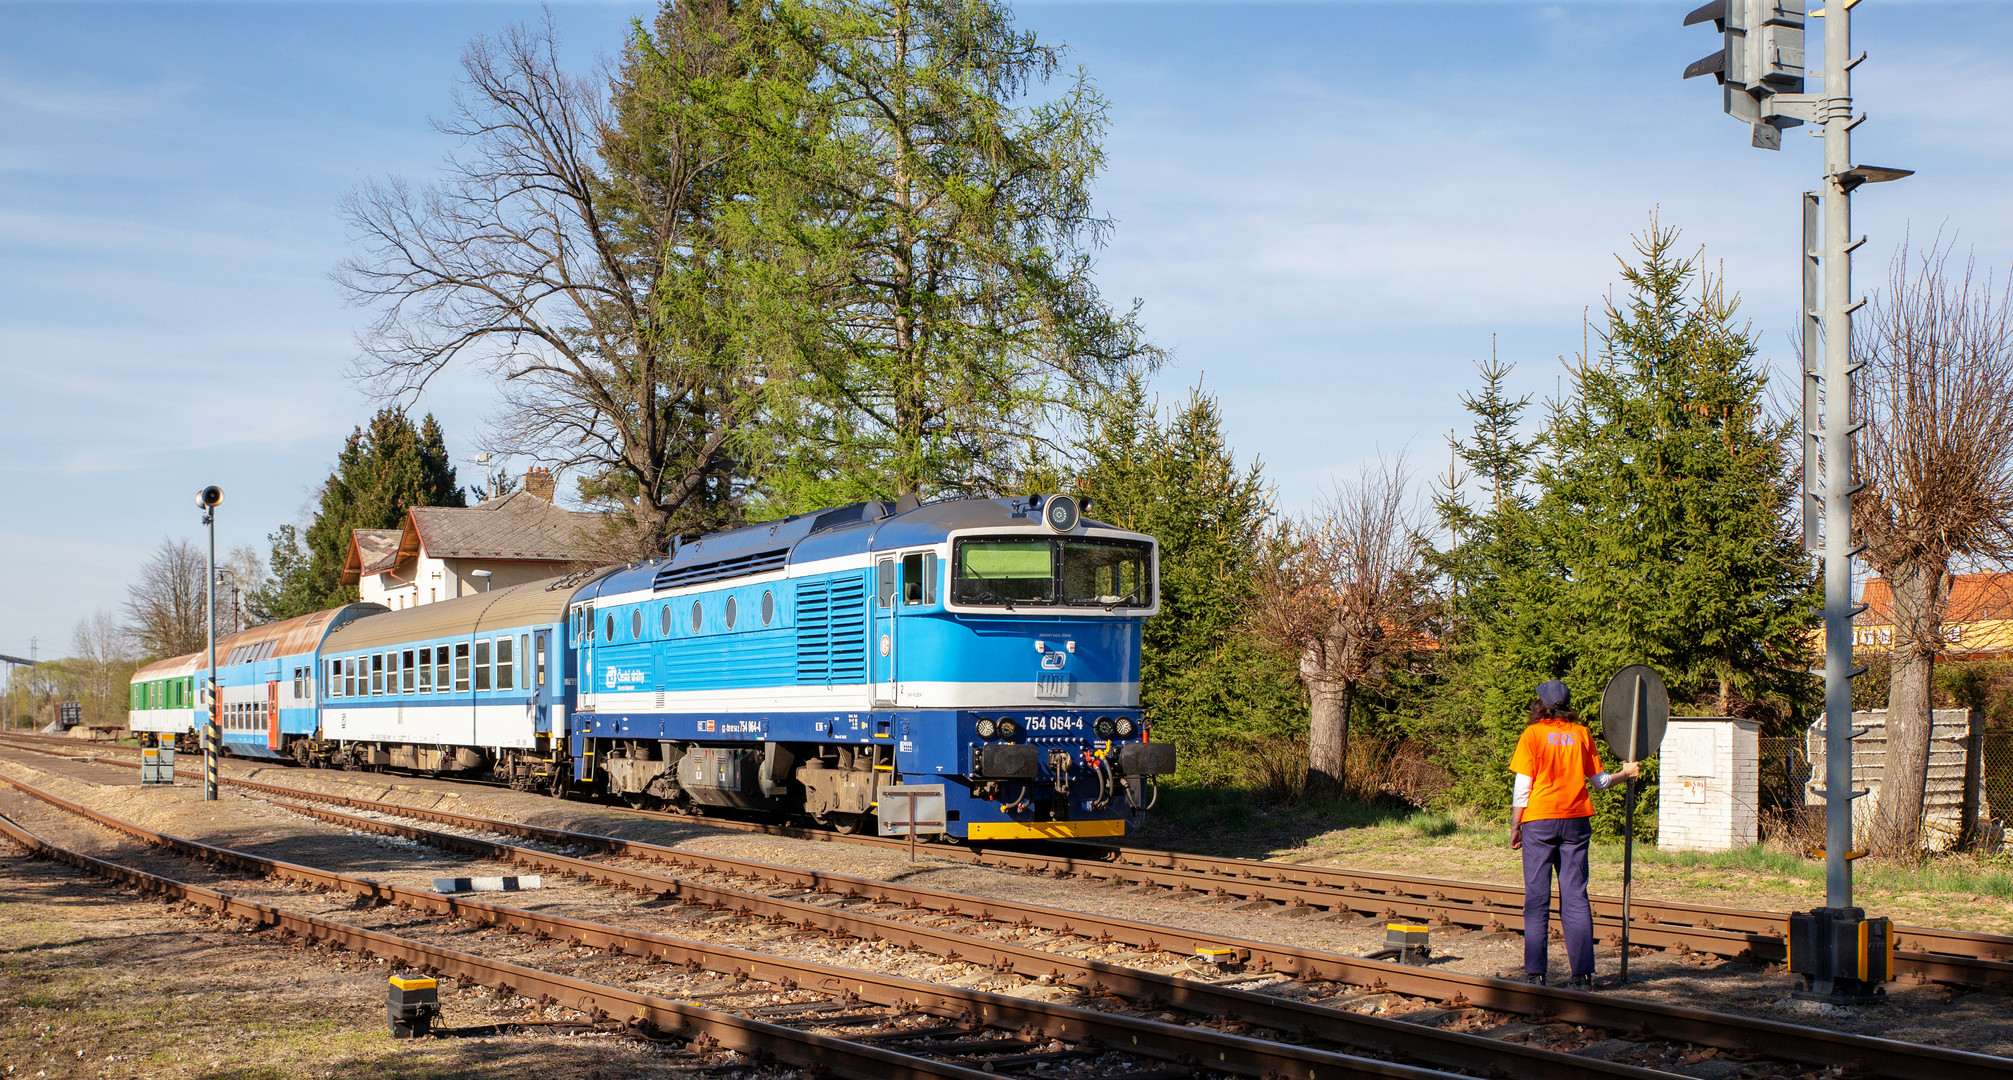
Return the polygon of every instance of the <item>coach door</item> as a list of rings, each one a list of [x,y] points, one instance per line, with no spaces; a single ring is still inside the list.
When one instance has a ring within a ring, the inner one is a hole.
[[[268,749],[275,751],[281,750],[281,728],[279,694],[279,684],[276,680],[268,682],[267,709],[266,708],[267,722]]]

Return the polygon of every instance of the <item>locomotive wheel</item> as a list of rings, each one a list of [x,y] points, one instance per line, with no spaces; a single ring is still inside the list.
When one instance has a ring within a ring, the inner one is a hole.
[[[657,809],[659,801],[655,797],[643,792],[632,792],[624,794],[623,799],[632,809],[641,810],[650,810]]]
[[[862,814],[833,814],[830,819],[836,831],[848,835],[859,835],[867,830],[868,815]]]

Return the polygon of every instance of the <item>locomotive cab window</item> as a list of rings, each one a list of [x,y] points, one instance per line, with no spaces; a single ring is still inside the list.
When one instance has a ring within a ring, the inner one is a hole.
[[[1051,604],[1054,598],[1054,547],[1047,539],[987,539],[983,540],[960,540],[955,547],[955,577],[952,595],[959,603],[993,606],[1011,606],[1015,604]]]
[[[1151,545],[1142,541],[1091,539],[988,538],[959,540],[954,547],[951,597],[955,602],[975,606],[1055,605],[1059,606],[1116,608],[1150,607],[1155,603]]]
[[[1151,556],[1150,546],[1140,542],[1065,539],[1057,542],[1061,548],[1061,603],[1070,606],[1130,607],[1152,605]]]

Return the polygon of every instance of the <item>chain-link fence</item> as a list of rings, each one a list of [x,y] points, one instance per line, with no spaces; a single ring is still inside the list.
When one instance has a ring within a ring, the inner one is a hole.
[[[1809,801],[1805,789],[1814,774],[1806,736],[1759,739],[1759,802],[1764,837],[1802,843],[1815,851],[1821,851],[1824,839],[1824,806]],[[1981,796],[1979,802],[1980,842],[1994,850],[2001,844],[2006,822],[2013,817],[2013,732],[1986,732],[1979,741]]]

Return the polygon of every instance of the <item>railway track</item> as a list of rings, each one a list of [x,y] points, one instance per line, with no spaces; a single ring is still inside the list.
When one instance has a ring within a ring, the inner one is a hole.
[[[1522,932],[1523,894],[1521,887],[1357,871],[1263,860],[1215,857],[1121,847],[1071,851],[1066,844],[1037,849],[932,845],[932,856],[999,868],[1159,887],[1175,893],[1195,892],[1363,918],[1410,920],[1459,931]],[[1787,913],[1635,899],[1630,904],[1632,945],[1771,963],[1784,963]],[[1919,980],[2013,994],[2013,937],[1905,925],[1897,927],[1896,975]],[[708,827],[817,841],[906,849],[907,841],[708,816]],[[1610,945],[1620,945],[1621,898],[1597,895],[1592,898],[1597,934]],[[73,740],[8,735],[18,745],[47,750],[51,743],[75,745]],[[691,816],[630,808],[630,813],[690,823]],[[114,752],[137,755],[136,749],[119,747]]]
[[[900,918],[834,909],[829,898],[972,925],[1009,924],[1127,946],[1144,954],[1184,954],[1200,946],[1234,949],[1247,971],[1286,973],[1324,993],[1324,982],[1347,988],[1330,999],[1339,1003],[1365,994],[1394,993],[1441,1003],[1441,1019],[1478,1009],[1628,1032],[1631,1037],[1709,1046],[1744,1057],[1766,1057],[1808,1068],[1853,1067],[1878,1076],[1940,1079],[1951,1076],[2013,1076],[2013,1061],[1760,1020],[1372,961],[1046,908],[690,852],[639,842],[226,778],[238,790],[299,803],[301,812],[357,831],[390,833],[475,855],[828,934],[874,939],[1018,973],[1074,980],[1077,985],[1220,1017],[1225,1024],[1254,1025],[1293,1039],[1319,1041],[1465,1071],[1509,1070],[1513,1076],[1627,1075],[1629,1067],[1574,1057],[1563,1063],[1514,1044],[1373,1017],[1270,994],[1258,994],[1000,942]],[[432,822],[489,836],[511,836],[740,879],[756,888],[714,886],[663,873],[401,824],[386,817]],[[763,887],[828,902],[814,904],[760,892]],[[326,803],[382,815],[368,819],[327,809]]]
[[[907,1053],[869,1045],[623,989],[617,985],[544,971],[260,904],[56,847],[0,815],[0,831],[31,850],[124,882],[285,931],[575,1009],[596,1020],[616,1019],[682,1038],[711,1037],[718,1045],[759,1056],[767,1038],[787,1039],[790,1052],[771,1055],[791,1065],[824,1065],[846,1076],[996,1077],[1043,1063],[1072,1058],[1100,1062],[1097,1080],[1171,1080],[1178,1077],[1235,1076],[1441,1080],[1458,1074],[1420,1065],[1370,1058],[1297,1041],[1240,1034],[1245,1025],[1189,1026],[832,966],[643,930],[437,894],[175,837],[96,811],[11,777],[6,784],[49,805],[190,858],[228,864],[293,884],[355,896],[362,900],[600,952],[623,961],[705,972],[816,998],[789,1003],[795,1012],[829,1027],[828,1010],[872,1006],[871,1023],[911,1011],[941,1020],[925,1031],[904,1033]],[[1496,1056],[1476,1059],[1478,1067],[1497,1066],[1496,1074],[1517,1077],[1618,1076],[1653,1080],[1662,1073],[1395,1023],[1413,1034],[1407,1046],[1390,1051],[1412,1057],[1436,1038],[1485,1044]]]

